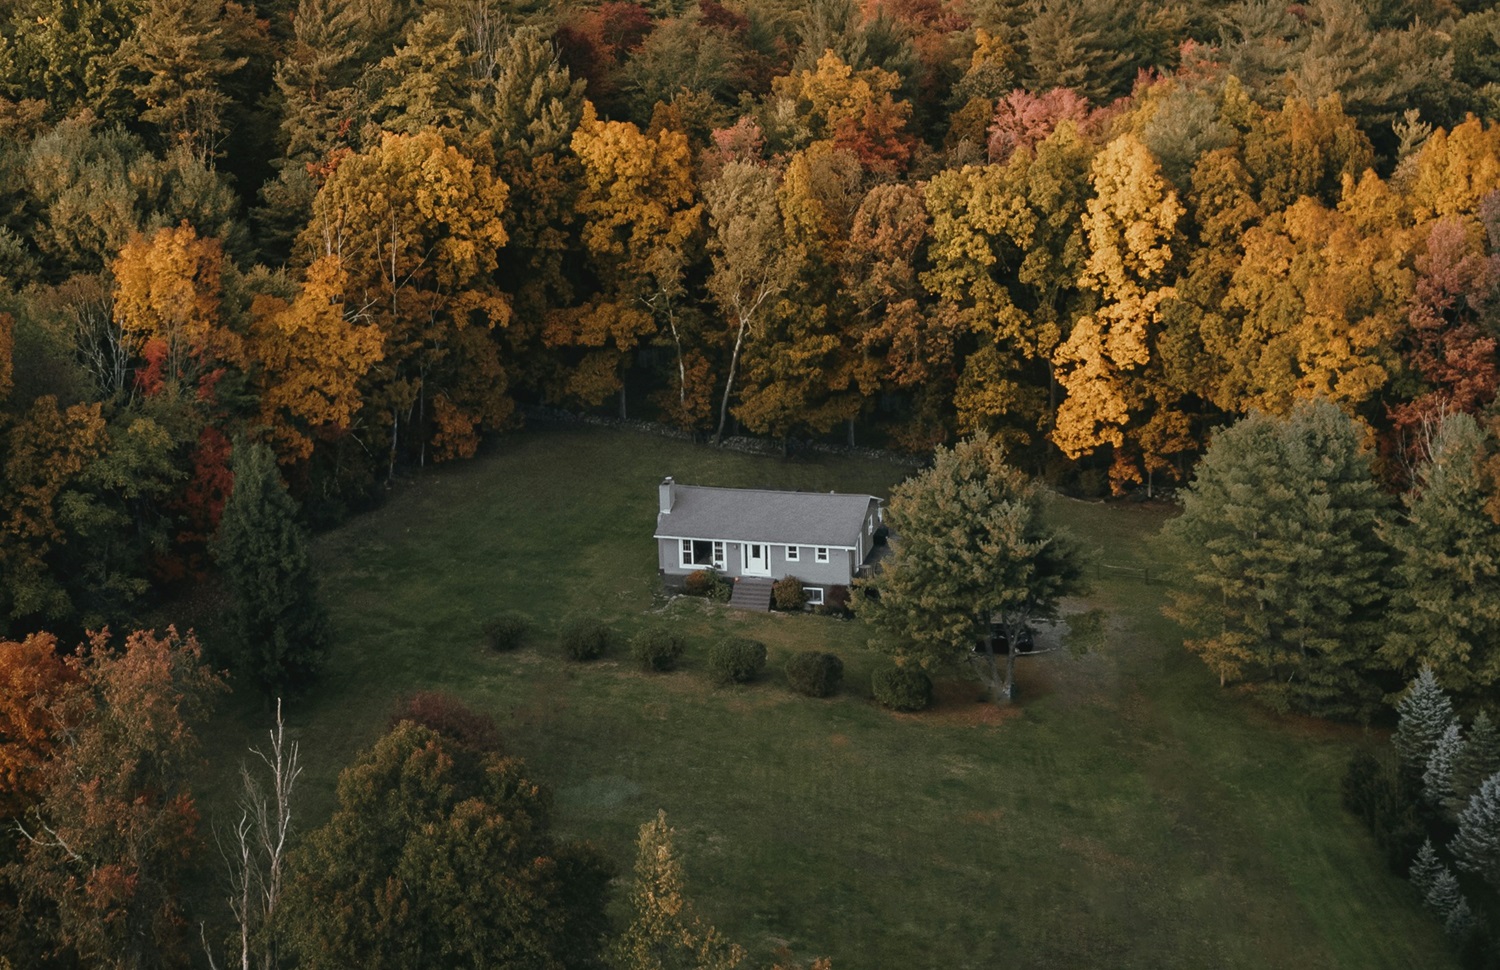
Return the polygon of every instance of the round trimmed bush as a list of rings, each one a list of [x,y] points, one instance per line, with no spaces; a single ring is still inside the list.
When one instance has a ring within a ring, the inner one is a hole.
[[[807,598],[802,580],[794,576],[789,576],[774,582],[772,589],[772,597],[775,608],[779,610],[790,611],[800,610],[805,606]]]
[[[900,667],[892,665],[875,670],[872,679],[872,692],[876,701],[888,708],[899,711],[920,711],[930,706],[932,698],[932,681],[922,670],[914,667]]]
[[[612,638],[612,632],[608,626],[596,617],[578,617],[569,621],[563,628],[560,639],[564,652],[569,659],[576,661],[591,661],[601,657],[608,652]]]
[[[753,639],[736,637],[723,640],[714,644],[709,652],[709,670],[714,683],[721,686],[737,683],[747,683],[754,680],[764,669],[767,657],[766,645]]]
[[[667,671],[673,669],[684,652],[686,644],[682,637],[671,631],[661,627],[652,627],[639,632],[630,641],[631,656],[644,671]]]
[[[812,697],[828,697],[837,691],[843,675],[843,664],[840,658],[833,654],[814,651],[805,651],[794,655],[786,664],[785,670],[789,685],[796,692]]]
[[[482,629],[483,635],[491,649],[502,652],[515,649],[523,643],[530,628],[529,620],[522,614],[513,611],[509,611],[498,615],[485,623]]]

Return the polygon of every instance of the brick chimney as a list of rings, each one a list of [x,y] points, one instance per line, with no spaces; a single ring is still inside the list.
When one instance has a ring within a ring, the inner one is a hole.
[[[664,514],[669,514],[674,503],[675,495],[675,484],[672,476],[665,477],[659,487],[659,513]]]

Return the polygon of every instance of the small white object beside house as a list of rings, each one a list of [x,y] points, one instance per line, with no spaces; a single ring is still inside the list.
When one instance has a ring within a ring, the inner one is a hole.
[[[802,581],[811,605],[821,604],[828,587],[849,585],[868,565],[876,547],[876,533],[882,522],[882,500],[869,495],[728,488],[681,485],[668,476],[659,486],[659,510],[656,529],[660,572],[669,583],[677,583],[693,572],[711,568],[732,579],[748,578],[774,581],[793,575]]]

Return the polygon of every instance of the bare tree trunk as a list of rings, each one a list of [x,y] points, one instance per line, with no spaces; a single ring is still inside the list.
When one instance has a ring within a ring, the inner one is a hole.
[[[275,728],[270,731],[270,752],[253,747],[251,751],[271,773],[269,789],[263,788],[243,761],[240,767],[242,790],[239,802],[243,814],[233,833],[232,846],[219,845],[228,867],[231,893],[227,901],[238,925],[242,970],[276,970],[279,966],[279,943],[276,925],[282,892],[293,815],[291,804],[295,784],[300,774],[299,747],[295,741],[287,743],[280,699],[277,700]],[[211,967],[218,968],[200,924],[200,934]]]
[[[718,425],[715,437],[715,445],[722,444],[725,424],[727,416],[727,408],[732,392],[739,357],[748,322],[747,318],[741,316],[735,343],[732,353],[731,362],[726,384],[725,392],[722,400]]]

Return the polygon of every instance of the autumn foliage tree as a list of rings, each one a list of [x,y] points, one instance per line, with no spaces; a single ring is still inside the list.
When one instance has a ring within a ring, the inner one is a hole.
[[[640,827],[632,887],[629,896],[632,918],[613,947],[610,964],[616,970],[730,970],[743,964],[747,955],[743,948],[726,940],[697,914],[686,892],[684,871],[673,844],[674,831],[667,823],[665,812],[660,810],[656,818]]]
[[[78,678],[78,670],[66,662],[53,635],[38,632],[18,642],[0,640],[0,794],[0,819],[15,819],[24,815],[42,794],[46,769],[64,724],[59,721],[61,696]]]
[[[1149,418],[1148,409],[1171,408],[1170,394],[1156,395],[1148,382],[1164,300],[1174,292],[1168,282],[1178,221],[1184,213],[1175,191],[1165,182],[1147,148],[1135,136],[1123,135],[1112,142],[1093,162],[1092,177],[1095,193],[1082,220],[1090,248],[1084,279],[1099,295],[1102,305],[1092,314],[1079,319],[1055,356],[1066,397],[1058,408],[1053,441],[1072,458],[1109,444],[1117,455],[1110,475],[1116,485],[1142,477],[1125,452],[1127,441],[1139,448],[1141,437],[1133,432]],[[1163,454],[1147,454],[1147,464],[1161,464]]]
[[[23,889],[27,917],[38,921],[57,956],[70,956],[87,964],[145,968],[177,965],[185,955],[185,916],[177,894],[196,843],[197,812],[187,782],[196,745],[195,723],[205,716],[221,682],[203,663],[196,638],[168,629],[165,633],[133,632],[117,647],[106,633],[96,634],[67,662],[76,679],[52,698],[53,752],[43,772],[40,798],[20,823],[26,842],[23,858],[9,874]]]
[[[490,276],[507,237],[502,219],[509,192],[487,166],[432,130],[409,136],[388,134],[369,151],[343,159],[314,200],[312,218],[299,243],[308,260],[334,256],[345,274],[344,299],[383,336],[380,359],[366,374],[362,390],[368,447],[382,440],[389,470],[404,455],[423,461],[430,447],[435,459],[472,455],[481,429],[500,427],[513,410],[499,345],[490,331],[510,322],[510,304]]]
[[[308,266],[302,288],[290,302],[270,295],[259,295],[252,306],[251,356],[260,364],[260,421],[268,426],[281,456],[287,460],[304,460],[311,456],[316,442],[351,433],[363,402],[359,390],[364,377],[383,355],[383,336],[377,327],[362,320],[362,306],[350,306],[344,299],[348,280],[337,256],[322,256]]]

